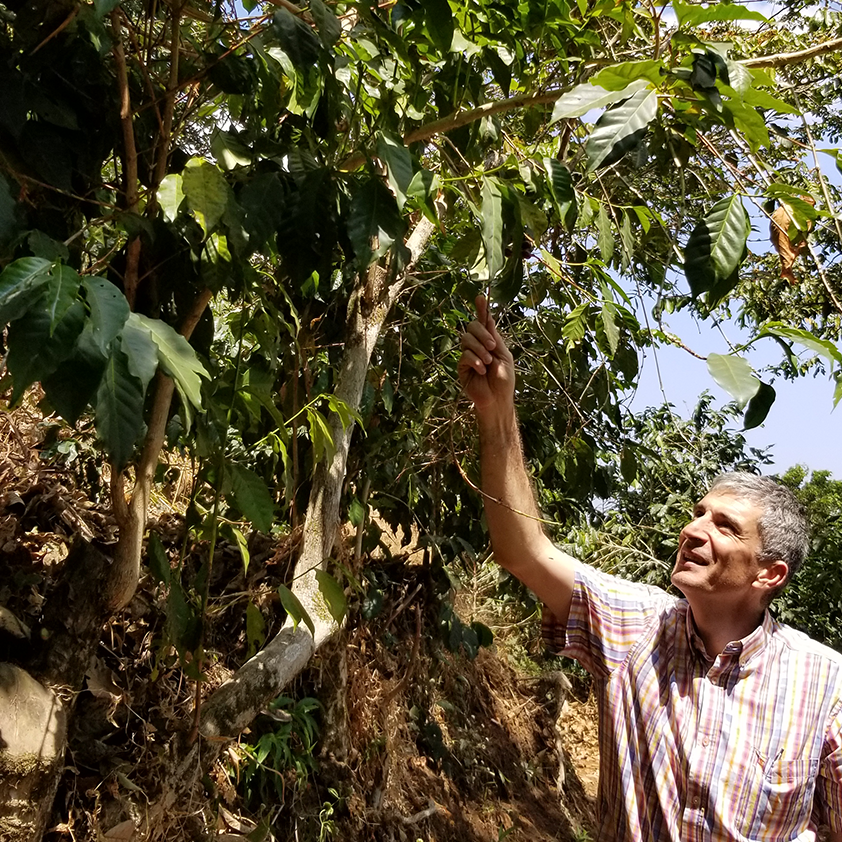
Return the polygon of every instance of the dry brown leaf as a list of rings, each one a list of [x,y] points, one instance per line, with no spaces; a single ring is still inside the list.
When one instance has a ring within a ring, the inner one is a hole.
[[[133,820],[126,820],[113,827],[101,837],[108,842],[133,842],[136,835],[136,828]]]

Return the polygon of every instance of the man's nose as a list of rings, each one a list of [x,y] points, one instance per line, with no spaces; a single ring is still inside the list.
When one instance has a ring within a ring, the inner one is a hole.
[[[696,517],[685,526],[681,534],[684,539],[696,539],[703,540],[706,534],[706,528],[708,521],[707,515],[702,515]]]

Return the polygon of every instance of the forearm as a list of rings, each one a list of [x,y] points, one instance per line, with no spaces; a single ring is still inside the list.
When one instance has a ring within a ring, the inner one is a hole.
[[[573,583],[573,560],[559,551],[544,533],[529,476],[525,467],[515,413],[512,409],[499,412],[477,414],[480,436],[483,491],[485,495],[485,508],[495,560],[529,587],[550,609],[563,623],[568,615]]]

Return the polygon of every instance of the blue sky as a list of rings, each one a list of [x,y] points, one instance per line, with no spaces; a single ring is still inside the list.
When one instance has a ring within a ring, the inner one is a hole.
[[[838,445],[842,426],[842,405],[833,413],[834,383],[825,375],[801,377],[793,382],[779,379],[773,383],[777,396],[766,422],[758,428],[744,432],[749,446],[765,448],[771,444],[774,463],[766,472],[782,472],[793,465],[802,464],[809,468],[830,470],[836,479],[842,479],[842,448]],[[640,386],[632,404],[632,409],[660,405],[665,399],[675,406],[678,415],[689,417],[702,391],[708,389],[717,399],[715,405],[720,408],[732,398],[712,380],[705,362],[676,347],[663,347],[654,352],[650,351],[643,364]],[[688,346],[703,356],[712,353],[730,353],[724,336],[709,323],[697,323],[686,311],[666,318],[664,323]],[[747,357],[756,369],[780,359],[780,349],[772,339],[757,342]],[[734,324],[724,324],[722,330],[734,344],[740,341],[739,330]]]

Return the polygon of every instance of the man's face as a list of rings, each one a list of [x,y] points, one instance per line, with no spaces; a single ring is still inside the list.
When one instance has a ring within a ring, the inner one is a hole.
[[[762,544],[759,532],[759,521],[763,509],[746,499],[727,492],[710,491],[695,507],[693,520],[684,527],[679,536],[679,548],[671,582],[688,597],[708,595],[731,596],[739,603],[740,597],[759,598],[762,593],[751,588],[761,568],[757,560]]]

